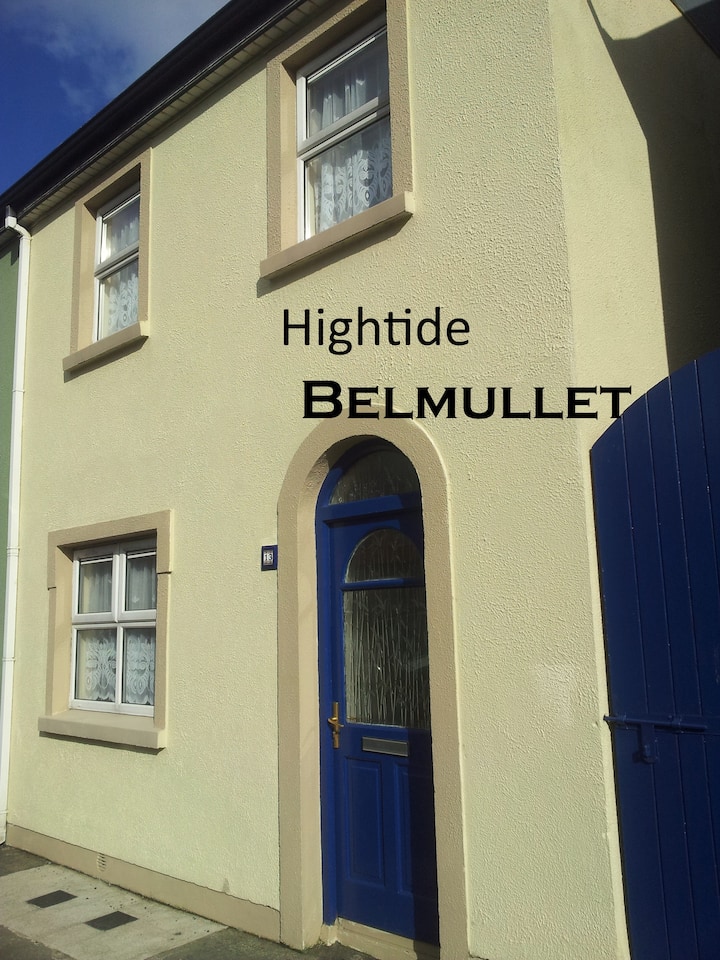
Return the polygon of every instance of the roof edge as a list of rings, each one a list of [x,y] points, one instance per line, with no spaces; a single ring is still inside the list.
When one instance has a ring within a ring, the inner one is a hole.
[[[0,211],[11,205],[20,221],[45,198],[57,190],[114,145],[161,111],[185,92],[295,9],[306,0],[231,0],[227,4],[174,48],[12,185],[0,194]]]

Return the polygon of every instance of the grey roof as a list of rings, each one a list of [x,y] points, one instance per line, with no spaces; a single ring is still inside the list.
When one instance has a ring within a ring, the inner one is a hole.
[[[718,56],[720,56],[720,0],[672,0],[683,13]]]

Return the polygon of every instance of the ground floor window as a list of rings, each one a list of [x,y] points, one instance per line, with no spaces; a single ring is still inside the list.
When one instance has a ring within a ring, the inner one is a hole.
[[[81,709],[106,710],[151,715],[154,703],[155,677],[156,608],[157,604],[156,541],[152,540],[110,544],[76,551],[74,558],[73,585],[73,692],[72,706]]]

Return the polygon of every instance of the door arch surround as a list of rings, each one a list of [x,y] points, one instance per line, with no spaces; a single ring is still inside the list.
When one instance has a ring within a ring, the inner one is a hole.
[[[448,480],[440,454],[426,431],[412,421],[365,421],[359,433],[357,422],[343,417],[320,423],[300,445],[287,470],[278,501],[278,765],[280,908],[280,940],[300,950],[318,941],[322,933],[322,868],[321,859],[317,587],[315,531],[315,511],[320,488],[334,463],[353,446],[370,438],[380,438],[394,445],[411,460],[420,480],[425,534],[426,588],[435,792],[440,951],[442,960],[466,960],[468,951],[465,867],[457,681],[457,655],[454,626]]]

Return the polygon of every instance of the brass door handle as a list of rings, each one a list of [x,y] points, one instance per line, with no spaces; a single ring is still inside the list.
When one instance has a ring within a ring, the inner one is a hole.
[[[332,706],[333,711],[331,717],[327,718],[327,722],[331,728],[333,741],[333,749],[339,749],[339,743],[340,729],[344,726],[339,719],[339,702],[335,701]]]

